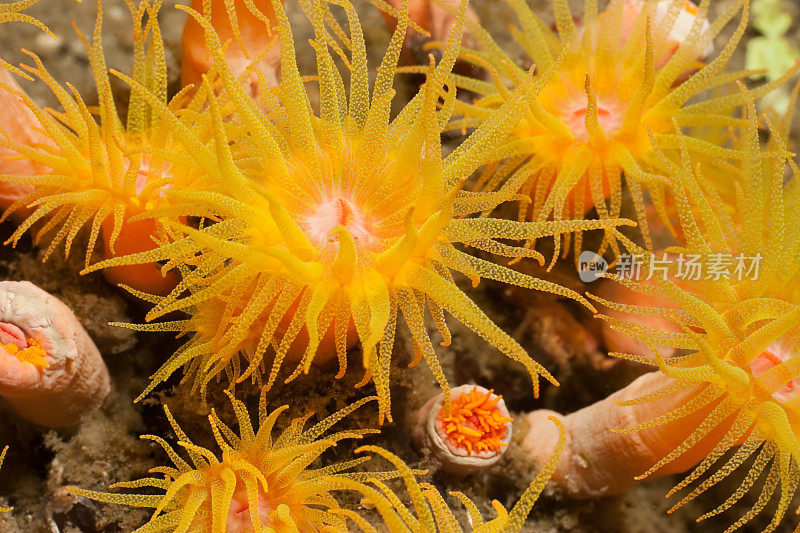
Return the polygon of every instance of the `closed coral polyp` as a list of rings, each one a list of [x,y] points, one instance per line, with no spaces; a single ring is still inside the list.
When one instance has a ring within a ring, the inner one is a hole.
[[[16,344],[12,343],[0,346],[0,349],[5,350],[8,354],[12,355],[21,361],[40,368],[46,368],[50,365],[46,359],[46,353],[35,339],[31,338],[26,338],[26,346],[21,347]]]
[[[439,462],[443,470],[457,476],[463,476],[488,467],[498,462],[512,439],[512,420],[501,396],[497,395],[483,387],[472,385],[463,385],[446,392],[450,397],[450,402],[446,401],[445,393],[435,396],[423,405],[417,413],[413,434],[414,443],[421,451],[427,449],[435,460]]]
[[[21,416],[35,423],[50,427],[63,427],[77,424],[81,417],[100,406],[110,390],[110,379],[101,355],[88,334],[68,307],[56,298],[28,282],[0,281],[0,341],[5,345],[0,350],[0,393]]]
[[[437,426],[440,426],[446,437],[446,441],[450,447],[465,450],[468,454],[486,452],[495,453],[508,446],[506,439],[509,432],[507,426],[512,420],[505,410],[501,411],[498,407],[498,403],[502,400],[502,396],[496,395],[490,390],[483,392],[474,387],[468,392],[462,392],[451,402],[451,410],[448,414],[443,407],[437,419]]]

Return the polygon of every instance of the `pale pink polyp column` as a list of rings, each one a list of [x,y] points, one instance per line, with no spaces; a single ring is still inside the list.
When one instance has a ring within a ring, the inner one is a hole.
[[[7,400],[19,415],[37,424],[50,427],[64,427],[78,423],[81,417],[99,407],[110,391],[110,380],[106,366],[96,346],[70,309],[61,301],[29,282],[0,281],[0,344],[4,345],[0,349],[0,395]],[[12,343],[22,350],[28,345],[28,338],[36,341],[45,352],[46,367],[25,362],[4,347]]]
[[[642,474],[684,442],[697,428],[712,409],[712,404],[672,422],[631,433],[618,433],[613,431],[641,424],[684,405],[702,390],[702,385],[693,386],[657,400],[638,405],[622,406],[615,402],[633,400],[675,383],[673,379],[659,372],[651,372],[640,377],[623,389],[596,403],[568,415],[563,415],[544,409],[535,411],[523,416],[530,426],[522,445],[529,455],[543,465],[559,436],[548,418],[553,416],[562,421],[567,431],[566,446],[551,481],[560,486],[573,498],[592,498],[620,494],[639,482],[634,478]],[[703,460],[726,433],[731,425],[727,422],[717,427],[690,449],[654,473],[652,478],[686,471]]]

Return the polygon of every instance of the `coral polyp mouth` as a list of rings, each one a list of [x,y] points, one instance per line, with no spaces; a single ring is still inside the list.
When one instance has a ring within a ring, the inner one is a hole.
[[[244,482],[237,479],[237,485],[231,500],[228,510],[228,517],[226,523],[226,531],[236,532],[237,531],[248,531],[251,523],[251,511],[248,493]],[[257,514],[262,524],[268,526],[272,525],[272,515],[275,510],[269,504],[267,500],[267,496],[261,487],[258,487],[257,502]]]
[[[27,338],[27,347],[21,348],[16,344],[12,343],[4,345],[0,345],[0,349],[3,349],[8,354],[20,360],[21,362],[28,363],[38,368],[45,368],[49,367],[49,363],[46,358],[47,354],[38,342],[32,338]]]
[[[38,341],[27,335],[16,325],[9,323],[0,323],[0,350],[4,350],[7,355],[16,359],[24,363],[28,363],[37,368],[46,368],[50,366],[47,360],[47,354]]]
[[[575,99],[564,102],[561,112],[564,122],[576,140],[585,141],[589,140],[590,135],[586,125],[586,118],[589,106],[588,99],[585,94]],[[625,107],[619,103],[609,99],[602,99],[598,94],[596,114],[598,123],[607,134],[615,134],[621,129],[624,119]]]
[[[336,196],[322,201],[315,206],[314,210],[301,218],[300,225],[311,242],[321,248],[326,248],[336,243],[339,239],[332,233],[335,228],[340,226],[345,228],[352,236],[357,245],[368,247],[375,244],[376,240],[373,222],[366,212],[357,206],[353,201],[340,196]]]
[[[779,342],[775,342],[768,347],[758,356],[749,363],[749,367],[752,373],[753,377],[757,377],[793,357]],[[800,393],[800,378],[796,377],[787,382],[779,389],[770,395],[777,401],[782,403],[786,402]]]
[[[134,181],[136,198],[142,196],[145,191],[146,186],[154,179],[162,179],[172,177],[171,170],[171,166],[168,162],[163,162],[159,165],[154,165],[150,154],[143,154],[138,166]],[[169,185],[160,186],[157,191],[154,191],[156,196],[162,197],[168,189]],[[125,158],[125,164],[127,170],[133,162]]]

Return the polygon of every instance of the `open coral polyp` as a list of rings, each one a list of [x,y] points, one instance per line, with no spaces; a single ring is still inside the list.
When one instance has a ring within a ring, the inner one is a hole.
[[[800,459],[800,396],[797,387],[800,370],[800,238],[798,223],[798,170],[774,127],[769,145],[760,151],[754,102],[750,99],[745,111],[747,126],[740,142],[738,163],[731,165],[740,171],[731,175],[740,191],[733,215],[719,205],[719,195],[702,193],[707,187],[701,168],[686,160],[674,165],[660,155],[678,184],[676,200],[686,244],[678,252],[697,254],[710,266],[729,255],[758,262],[754,271],[752,262],[740,271],[734,258],[728,275],[705,271],[699,279],[676,278],[675,264],[668,279],[656,279],[653,286],[618,277],[630,289],[671,302],[666,308],[628,306],[596,298],[601,304],[620,311],[665,319],[681,327],[678,333],[604,316],[614,328],[646,343],[656,357],[649,358],[634,354],[614,354],[658,367],[670,380],[662,387],[620,405],[651,406],[654,411],[684,390],[689,399],[659,416],[623,431],[630,432],[651,428],[665,432],[659,442],[670,443],[668,424],[696,417],[691,433],[637,479],[649,476],[677,460],[697,467],[669,493],[693,487],[672,509],[689,502],[742,467],[748,470],[739,487],[725,502],[699,519],[714,517],[738,503],[752,488],[759,494],[753,506],[726,531],[737,530],[762,511],[777,492],[777,508],[765,532],[777,529],[800,482],[797,472]],[[699,442],[712,443],[707,455],[698,456]],[[670,346],[677,355],[664,357],[659,346]],[[627,246],[650,262],[646,253],[628,241]],[[794,171],[784,186],[786,165]]]
[[[262,400],[259,409],[258,427],[254,428],[244,404],[230,397],[240,427],[238,435],[212,411],[209,421],[221,454],[193,444],[165,406],[166,416],[191,462],[187,462],[164,439],[151,435],[141,437],[161,444],[174,464],[151,470],[164,478],[144,478],[136,481],[116,483],[112,488],[138,489],[147,487],[159,490],[159,495],[102,493],[72,488],[75,493],[98,501],[154,509],[153,517],[140,531],[156,532],[225,531],[233,532],[346,530],[344,519],[337,514],[341,510],[332,492],[362,486],[366,478],[389,479],[397,474],[376,472],[363,473],[347,471],[369,459],[364,458],[330,464],[319,468],[309,468],[321,455],[335,447],[340,441],[359,438],[377,431],[368,429],[342,431],[324,435],[332,426],[372,398],[360,400],[306,429],[307,416],[293,420],[283,432],[275,434],[276,421],[288,406],[268,412]]]
[[[528,370],[537,394],[539,376],[556,381],[457,287],[451,271],[463,272],[476,285],[482,277],[586,301],[575,292],[470,255],[454,245],[459,244],[507,257],[539,257],[536,252],[504,242],[626,223],[622,220],[533,223],[484,218],[461,218],[514,198],[501,192],[462,193],[462,181],[481,163],[486,141],[511,124],[505,108],[448,158],[443,159],[440,138],[455,101],[455,89],[447,81],[459,44],[466,2],[462,6],[441,63],[428,66],[426,86],[394,119],[390,119],[394,70],[408,23],[407,13],[401,17],[381,66],[370,97],[366,52],[360,23],[350,2],[336,1],[345,9],[350,27],[350,82],[347,90],[327,46],[342,29],[326,27],[328,3],[313,2],[311,16],[315,28],[320,109],[315,113],[296,63],[291,29],[281,3],[273,1],[282,48],[282,85],[257,103],[249,97],[225,60],[222,45],[208,20],[189,10],[207,30],[207,41],[225,90],[217,97],[211,94],[209,115],[216,140],[214,153],[184,129],[182,140],[211,180],[217,180],[214,192],[169,191],[169,197],[201,204],[221,221],[198,229],[174,226],[177,241],[150,252],[99,263],[91,269],[156,260],[169,260],[168,267],[183,268],[184,282],[147,314],[148,321],[180,309],[191,311],[191,320],[141,327],[147,329],[190,331],[194,337],[153,376],[152,388],[188,362],[196,369],[201,390],[212,379],[225,375],[233,383],[249,379],[270,388],[286,360],[300,361],[289,379],[309,370],[318,353],[337,353],[342,376],[347,365],[346,350],[358,336],[363,349],[364,383],[374,380],[380,400],[380,416],[389,418],[389,382],[392,348],[399,316],[405,317],[420,358],[424,358],[445,391],[448,387],[423,321],[427,306],[446,345],[450,338],[443,312],[449,312]],[[215,328],[208,332],[197,327],[199,315]],[[236,127],[221,120],[231,112],[237,116]],[[445,92],[443,106],[436,100]]]
[[[16,153],[16,158],[30,163],[37,171],[27,175],[6,173],[0,177],[5,183],[32,186],[31,190],[12,204],[2,216],[7,217],[19,209],[30,208],[31,212],[8,240],[14,244],[40,220],[34,237],[37,242],[46,235],[52,235],[45,259],[63,242],[67,256],[80,230],[88,227],[88,243],[85,256],[87,265],[98,240],[102,235],[104,256],[132,253],[152,248],[158,225],[154,219],[134,220],[135,216],[165,204],[164,193],[181,174],[179,154],[171,160],[165,160],[165,152],[172,147],[171,132],[152,111],[150,105],[137,92],[132,92],[126,125],[120,120],[113,95],[101,44],[102,6],[98,1],[98,16],[91,43],[79,33],[86,47],[100,100],[98,108],[89,108],[83,98],[71,86],[63,87],[53,79],[37,56],[29,52],[34,64],[21,66],[24,71],[49,86],[63,108],[62,113],[43,109],[17,87],[4,88],[25,103],[27,116],[35,119],[27,126],[30,130],[41,131],[45,142],[30,143],[25,131],[3,131],[5,138],[0,138],[0,145]],[[167,77],[163,46],[157,18],[160,3],[145,0],[136,5],[129,3],[134,29],[134,58],[133,76],[165,105],[167,101]],[[164,278],[155,264],[110,269],[106,274],[113,282],[121,282],[155,293],[166,294],[178,282],[173,272]],[[170,103],[176,111],[186,99],[180,92]]]
[[[520,203],[519,218],[535,220],[578,218],[593,207],[600,218],[620,216],[623,182],[627,185],[647,248],[652,248],[644,201],[647,192],[664,223],[671,227],[665,212],[666,181],[662,176],[666,169],[653,152],[651,134],[663,150],[674,156],[680,136],[685,136],[684,146],[696,157],[718,158],[736,155],[706,139],[707,131],[742,126],[732,113],[744,100],[730,83],[749,74],[724,70],[747,25],[749,0],[734,1],[714,22],[706,21],[710,0],[704,0],[694,13],[687,13],[686,2],[646,0],[633,9],[629,0],[612,0],[604,12],[598,14],[598,1],[587,0],[580,25],[576,24],[566,1],[553,1],[557,31],[553,33],[523,0],[506,0],[519,18],[519,26],[512,28],[512,34],[536,68],[537,89],[517,102],[524,114],[510,133],[490,155],[491,162],[475,190],[518,192],[532,201]],[[528,75],[480,26],[469,25],[479,44],[478,50],[465,52],[465,58],[489,70],[494,82],[455,77],[456,84],[478,95],[473,103],[456,102],[456,111],[465,115],[450,126],[458,129],[476,126],[492,119],[498,108],[519,95],[516,89]],[[740,21],[731,38],[718,55],[706,64],[698,63],[715,36],[741,11]],[[767,84],[754,91],[754,96],[764,95],[777,84]],[[734,94],[710,93],[730,84]],[[575,235],[576,261],[582,245],[581,235]],[[618,250],[612,231],[604,244]],[[563,243],[557,239],[557,253]]]
[[[248,532],[273,531],[351,531],[349,521],[364,531],[375,531],[376,514],[365,516],[364,504],[374,507],[387,530],[396,533],[408,531],[461,531],[458,520],[440,493],[433,486],[417,481],[418,474],[392,453],[375,446],[365,446],[355,451],[385,458],[396,469],[391,471],[350,471],[371,458],[364,456],[312,469],[311,465],[323,454],[343,441],[360,438],[376,430],[347,430],[325,435],[331,427],[372,398],[361,399],[305,430],[308,417],[294,419],[282,433],[273,436],[276,421],[287,406],[268,412],[261,397],[258,428],[253,427],[244,404],[231,398],[239,426],[238,435],[212,411],[209,420],[216,440],[223,453],[219,456],[207,449],[193,444],[165,407],[167,417],[191,463],[187,462],[162,438],[150,435],[141,437],[158,442],[165,450],[175,466],[154,468],[151,472],[164,478],[149,477],[130,482],[115,483],[112,488],[134,489],[154,488],[158,494],[129,494],[96,492],[70,487],[71,492],[102,502],[156,509],[148,523],[135,531],[145,533],[211,531]],[[557,422],[560,437],[549,459],[510,512],[495,500],[492,504],[498,517],[485,523],[475,503],[460,492],[452,492],[467,508],[474,532],[519,531],[556,465],[566,437],[563,427]],[[402,477],[413,506],[410,510],[385,481]],[[363,498],[358,511],[339,505],[336,494],[355,493]]]

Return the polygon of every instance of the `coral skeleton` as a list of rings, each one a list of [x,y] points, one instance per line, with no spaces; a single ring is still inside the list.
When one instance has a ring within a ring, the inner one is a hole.
[[[110,390],[110,379],[104,362],[96,346],[70,309],[62,302],[29,282],[2,281],[0,285],[0,394],[20,416],[37,424],[49,427],[62,427],[77,424],[83,416],[100,406]]]
[[[519,220],[580,218],[593,207],[600,218],[618,217],[623,203],[623,184],[631,197],[646,249],[653,250],[645,210],[645,196],[649,196],[662,222],[670,228],[665,206],[668,190],[665,165],[654,154],[650,134],[673,161],[681,142],[694,158],[730,158],[737,154],[706,139],[710,132],[741,128],[742,122],[733,112],[745,101],[732,83],[752,73],[747,71],[730,72],[725,69],[748,24],[749,0],[734,1],[716,20],[707,21],[708,0],[688,11],[686,2],[636,2],[613,0],[600,15],[596,0],[586,2],[581,24],[577,26],[566,1],[553,0],[557,31],[552,31],[523,0],[506,0],[520,21],[511,34],[536,67],[535,89],[522,99],[517,89],[528,78],[527,73],[482,27],[467,23],[479,44],[477,49],[464,52],[464,58],[489,71],[492,82],[454,76],[455,84],[477,95],[472,103],[456,101],[455,112],[464,116],[453,121],[449,127],[458,130],[472,128],[495,119],[496,111],[514,99],[523,117],[487,157],[488,164],[474,191],[519,193],[531,201],[519,202]],[[700,63],[715,36],[738,14],[740,19],[728,43],[706,64]],[[583,242],[581,234],[557,239],[553,262],[573,244],[577,261]],[[759,98],[788,79],[795,69],[752,91]],[[608,231],[603,246],[619,253],[614,231]],[[687,71],[697,72],[685,80]]]
[[[512,437],[512,420],[501,396],[497,395],[483,387],[472,385],[465,385],[451,389],[450,411],[445,411],[443,394],[433,397],[418,411],[414,434],[415,443],[420,448],[427,448],[445,471],[462,476],[493,465],[501,458]]]
[[[143,326],[139,329],[188,332],[193,337],[155,374],[147,392],[186,364],[195,389],[204,394],[210,380],[226,378],[232,385],[248,380],[270,389],[287,360],[298,363],[287,382],[336,354],[341,377],[347,369],[347,349],[358,338],[363,350],[364,383],[374,382],[379,398],[380,418],[391,421],[389,376],[394,339],[399,317],[404,317],[414,340],[417,361],[424,358],[443,390],[449,389],[423,321],[428,307],[446,346],[451,337],[443,315],[447,311],[526,369],[538,396],[540,375],[555,385],[555,379],[459,289],[451,272],[463,272],[476,286],[482,278],[549,292],[589,304],[580,294],[547,281],[531,277],[458,249],[457,244],[503,257],[543,259],[537,252],[505,242],[624,224],[628,220],[532,222],[466,217],[514,198],[514,194],[461,192],[463,180],[479,166],[488,139],[507,133],[515,105],[505,108],[446,159],[439,140],[455,103],[455,88],[447,82],[459,46],[466,5],[463,1],[440,63],[428,66],[426,86],[390,121],[394,70],[409,20],[405,10],[392,37],[370,95],[366,53],[360,23],[351,3],[341,2],[350,26],[350,88],[346,88],[327,46],[343,29],[325,15],[328,3],[313,2],[310,15],[316,32],[317,80],[320,92],[319,114],[313,110],[297,64],[291,29],[281,2],[273,2],[281,41],[281,84],[261,106],[247,94],[227,63],[221,42],[208,21],[200,14],[184,7],[207,31],[207,42],[225,91],[218,97],[209,90],[209,112],[216,141],[212,151],[162,108],[197,163],[216,184],[213,191],[168,191],[167,197],[202,204],[221,221],[198,228],[173,225],[174,239],[155,250],[100,262],[89,269],[166,260],[166,268],[182,269],[183,282],[147,314],[148,322],[177,310],[188,310],[192,319]],[[222,120],[231,114],[238,118],[235,127]],[[441,108],[436,101],[441,91],[447,93]]]

